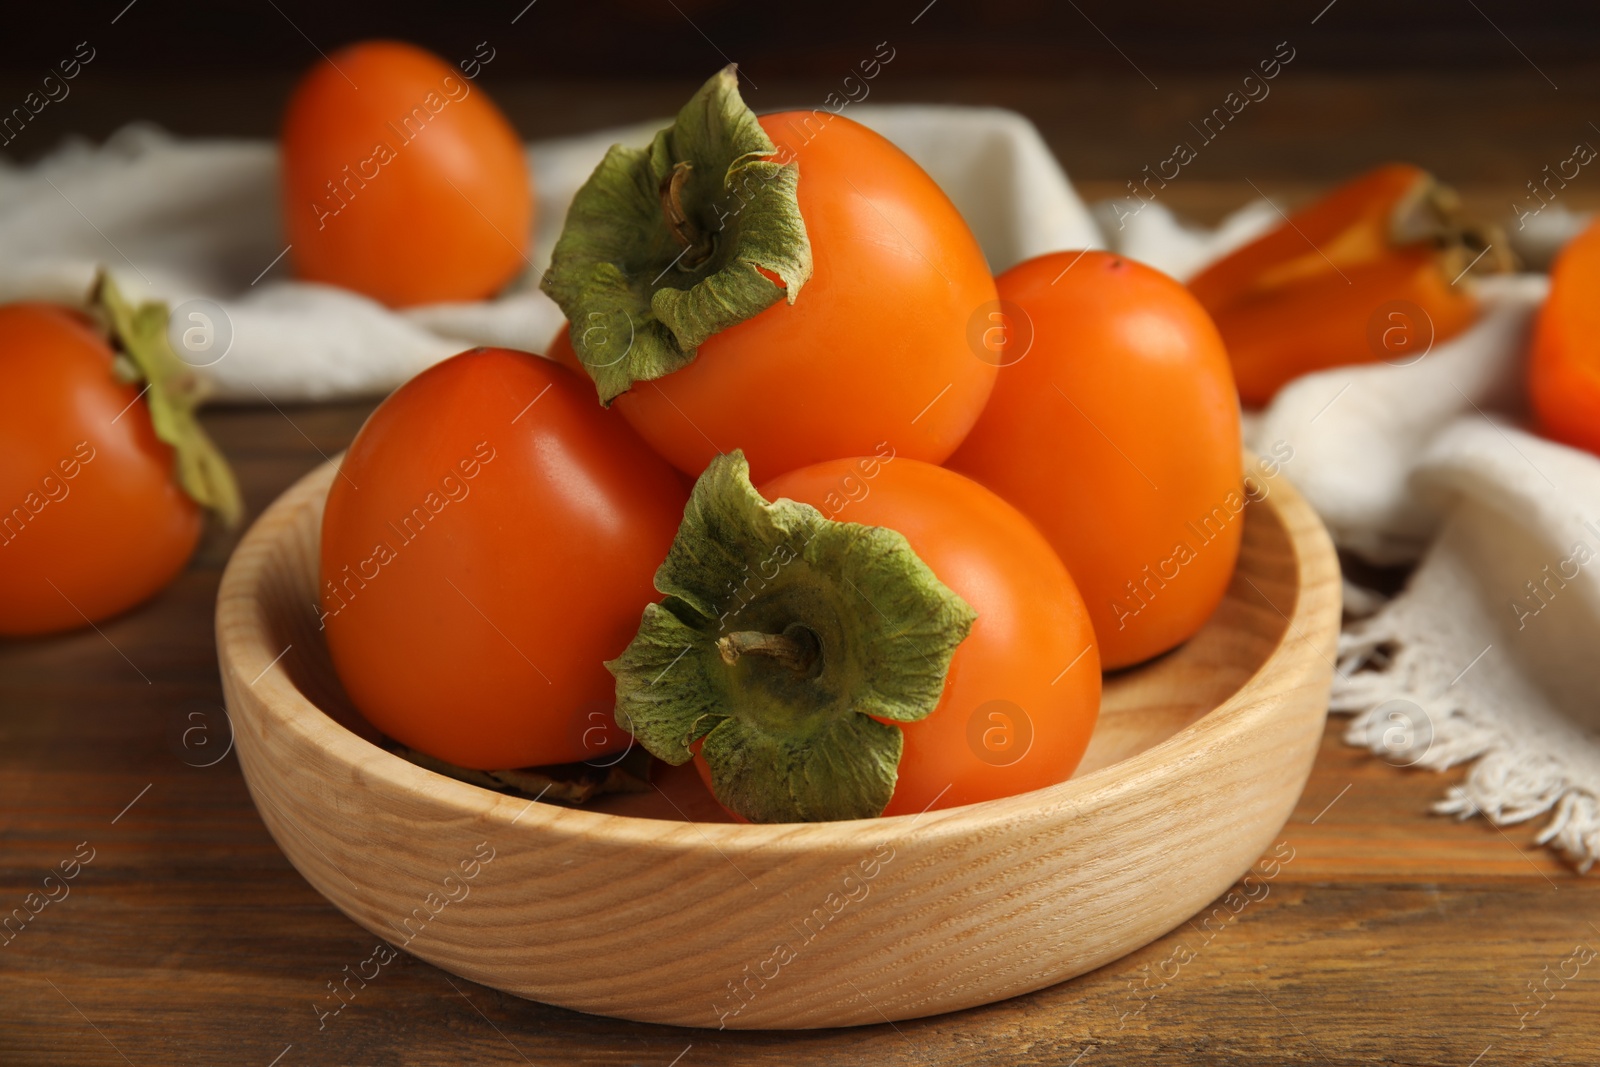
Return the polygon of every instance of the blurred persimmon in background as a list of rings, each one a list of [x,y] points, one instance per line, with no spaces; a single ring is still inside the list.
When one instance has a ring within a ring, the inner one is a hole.
[[[332,54],[305,75],[290,100],[282,130],[282,206],[294,269],[301,278],[345,287],[395,307],[434,302],[480,300],[494,295],[522,269],[533,218],[531,182],[521,143],[505,116],[473,80],[427,51],[401,42],[375,41],[353,45]]]

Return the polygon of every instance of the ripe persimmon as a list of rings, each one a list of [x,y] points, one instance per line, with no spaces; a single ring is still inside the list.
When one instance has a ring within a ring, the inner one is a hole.
[[[1247,405],[1264,405],[1293,377],[1339,365],[1419,358],[1433,344],[1459,334],[1478,318],[1478,304],[1467,270],[1508,269],[1505,242],[1488,228],[1467,222],[1458,195],[1416,166],[1390,163],[1351,180],[1293,214],[1260,237],[1208,266],[1189,282],[1190,289],[1213,318],[1227,346],[1240,396]]]
[[[562,307],[572,328],[552,345],[553,357],[589,371],[603,404],[614,404],[647,442],[687,474],[698,475],[719,452],[743,449],[757,482],[810,463],[871,453],[885,439],[904,457],[942,463],[974,424],[992,388],[996,360],[968,340],[968,326],[995,298],[994,283],[981,250],[960,213],[926,172],[885,137],[832,112],[794,111],[756,117],[740,99],[732,67],[714,76],[648,150],[614,147],[575,199],[543,285]]]
[[[1600,455],[1600,298],[1600,225],[1591,225],[1561,251],[1551,270],[1550,292],[1538,315],[1528,368],[1529,395],[1539,430],[1551,438]]]
[[[470,769],[496,770],[590,759],[628,743],[611,718],[612,681],[602,662],[624,649],[652,592],[651,574],[668,549],[688,491],[682,477],[594,402],[586,382],[538,356],[501,349],[476,349],[436,364],[405,383],[373,412],[340,463],[322,520],[320,614],[336,671],[359,711],[385,734],[426,754]]]
[[[47,303],[17,303],[0,306],[0,373],[7,385],[0,400],[0,635],[39,634],[89,625],[126,610],[156,594],[184,568],[203,530],[202,506],[210,505],[231,523],[240,515],[239,493],[225,464],[192,415],[199,398],[191,373],[166,344],[166,309],[158,304],[128,305],[108,280],[101,279],[92,298],[104,324],[75,309]]]
[[[345,287],[396,307],[432,302],[476,300],[492,296],[526,266],[525,252],[532,226],[532,189],[521,142],[485,90],[429,52],[397,41],[372,41],[349,46],[324,59],[302,78],[290,102],[283,122],[281,199],[291,261],[300,278]]]
[[[997,281],[1013,339],[993,397],[980,422],[948,465],[990,487],[1030,517],[1054,546],[1084,594],[1106,668],[1124,667],[1167,650],[1191,636],[1210,617],[1230,582],[1239,549],[1245,496],[1242,488],[1239,407],[1226,351],[1207,313],[1180,283],[1151,268],[1114,254],[1061,252],[1035,258],[1006,271]]]
[[[655,579],[666,600],[646,608],[637,637],[610,667],[617,676],[617,720],[656,756],[678,765],[692,758],[718,801],[738,817],[759,822],[810,821],[916,813],[1013,795],[1062,782],[1076,769],[1098,718],[1101,677],[1091,621],[1072,579],[1051,547],[1024,515],[990,491],[953,471],[885,451],[793,470],[754,489],[740,453],[716,458],[697,483],[673,546]]]

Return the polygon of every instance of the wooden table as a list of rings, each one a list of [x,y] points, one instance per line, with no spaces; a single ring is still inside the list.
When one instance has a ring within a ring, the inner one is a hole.
[[[1343,745],[1333,721],[1305,794],[1280,838],[1294,856],[1243,911],[1185,925],[1149,947],[1078,980],[1005,1003],[935,1018],[846,1031],[743,1033],[676,1030],[589,1017],[504,996],[403,956],[321,1028],[313,1005],[373,951],[375,939],[332,908],[288,864],[258,820],[229,747],[210,627],[217,582],[235,538],[212,533],[185,574],[153,603],[95,629],[42,641],[0,644],[0,916],[22,903],[62,861],[91,856],[69,887],[0,948],[0,1065],[566,1064],[671,1065],[830,1063],[941,1064],[1383,1063],[1449,1065],[1600,1064],[1600,961],[1582,962],[1600,950],[1600,879],[1579,877],[1531,841],[1534,831],[1430,816],[1429,805],[1459,775],[1399,770]],[[1174,192],[1172,203],[1210,217],[1251,197],[1245,177],[1292,194],[1384,155],[1410,155],[1458,177],[1482,203],[1505,204],[1545,162],[1559,160],[1581,131],[1593,89],[1542,96],[1536,111],[1517,108],[1548,89],[1528,71],[1458,79],[1454,90],[1486,104],[1474,122],[1446,104],[1450,86],[1308,78],[1275,119],[1235,141],[1227,181],[1205,173]],[[1137,101],[1125,130],[1098,116],[1115,101],[1105,86],[987,84],[936,91],[941,98],[1006,103],[1036,114],[1063,159],[1099,193],[1118,189],[1189,104],[1208,99],[1226,79],[1163,81],[1178,93]],[[236,464],[252,514],[353,437],[371,403],[212,411],[206,423]],[[586,124],[666,111],[667,92],[624,88],[582,113]],[[1278,149],[1343,138],[1354,145],[1342,166]],[[549,132],[571,116],[539,124],[519,105],[515,115],[528,132]],[[141,98],[159,118],[163,97]],[[1294,128],[1314,112],[1322,127]],[[1575,187],[1575,207],[1595,200]]]
[[[1204,927],[1191,923],[1127,958],[1075,981],[1003,1004],[894,1026],[794,1034],[693,1032],[593,1018],[504,996],[403,956],[321,1030],[313,1008],[334,981],[371,954],[375,939],[332,908],[289,866],[261,824],[230,754],[212,641],[211,606],[234,537],[212,534],[182,578],[155,601],[96,630],[0,648],[0,908],[19,906],[58,862],[93,851],[65,898],[48,905],[0,950],[0,1064],[217,1064],[280,1064],[574,1063],[660,1065],[838,1062],[1033,1064],[1143,1062],[1471,1064],[1546,1063],[1600,1063],[1600,961],[1583,968],[1533,1016],[1528,984],[1558,973],[1576,944],[1600,945],[1600,879],[1579,877],[1530,843],[1531,830],[1430,817],[1427,807],[1451,777],[1396,769],[1343,745],[1332,722],[1310,782],[1281,839],[1294,854],[1259,900]],[[215,411],[206,421],[240,473],[252,514],[353,436],[370,404]]]

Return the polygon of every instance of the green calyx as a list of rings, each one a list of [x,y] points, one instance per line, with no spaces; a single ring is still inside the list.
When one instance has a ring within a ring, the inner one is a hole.
[[[757,823],[870,818],[881,813],[893,794],[904,739],[895,723],[922,720],[939,705],[952,656],[977,617],[972,608],[937,578],[898,531],[830,520],[813,507],[783,498],[769,503],[754,490],[742,452],[714,458],[697,483],[670,551],[654,581],[665,600],[646,607],[638,633],[620,657],[606,664],[616,679],[617,720],[653,755],[675,765],[692,759],[691,744],[700,740],[718,802]]]
[[[706,339],[754,316],[783,297],[793,304],[812,271],[811,248],[797,202],[798,163],[773,160],[777,148],[740,96],[732,64],[711,78],[645,150],[614,145],[574,198],[541,286],[566,313],[574,348],[606,406],[639,381],[658,379],[690,363]]]
[[[171,349],[167,332],[169,309],[162,302],[147,302],[134,306],[125,299],[108,274],[99,274],[89,300],[108,325],[124,377],[134,383],[147,382],[142,398],[150,413],[155,435],[175,450],[175,474],[182,489],[200,505],[216,513],[229,528],[236,526],[242,517],[244,504],[228,463],[200,425],[195,411],[205,398],[204,382]]]

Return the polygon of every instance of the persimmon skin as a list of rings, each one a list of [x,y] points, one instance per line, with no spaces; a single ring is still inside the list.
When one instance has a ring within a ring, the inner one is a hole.
[[[532,190],[522,146],[514,130],[483,89],[431,53],[401,42],[377,41],[351,45],[319,63],[299,83],[287,109],[282,130],[282,207],[292,263],[299,278],[349,288],[395,308],[434,302],[480,300],[495,294],[526,265],[524,256],[533,219]]]
[[[933,465],[897,456],[864,483],[858,459],[835,460],[792,471],[758,487],[768,501],[784,497],[814,506],[831,518],[897,530],[943,583],[966,600],[978,615],[970,632],[953,654],[941,702],[925,720],[896,724],[906,738],[895,791],[883,815],[914,814],[1025,793],[1067,780],[1081,760],[1098,717],[1102,678],[1091,622],[1074,582],[1050,545],[1018,510],[971,479]],[[1008,701],[1032,729],[1031,745],[1009,765],[983,758],[973,740],[972,720],[980,717],[981,731],[1006,725],[986,718],[985,705]],[[865,485],[865,493],[839,507],[842,488]],[[709,768],[697,754],[695,763],[709,789]],[[865,614],[875,609],[862,601]]]
[[[1410,164],[1385,164],[1345,183],[1291,216],[1295,224],[1278,226],[1206,267],[1187,283],[1198,300],[1211,311],[1261,291],[1286,287],[1333,272],[1333,267],[1346,268],[1380,259],[1393,251],[1390,235],[1391,217],[1397,202],[1430,177],[1425,170]]]
[[[1478,318],[1478,302],[1464,287],[1452,286],[1432,249],[1396,251],[1381,260],[1345,271],[1346,278],[1330,272],[1292,287],[1257,294],[1214,311],[1214,322],[1225,339],[1241,401],[1253,407],[1266,406],[1286,384],[1299,376],[1337,366],[1376,362],[1384,358],[1405,363],[1421,357],[1430,346],[1460,334]],[[1371,316],[1385,306],[1405,301],[1425,315],[1422,321],[1410,310],[1396,312],[1393,321],[1405,346],[1391,352],[1372,338]]]
[[[1528,368],[1529,397],[1539,431],[1549,438],[1600,455],[1600,299],[1600,226],[1591,225],[1562,250],[1552,268],[1550,292],[1537,318]]]
[[[1239,408],[1226,350],[1206,312],[1178,281],[1127,258],[1099,251],[1040,256],[1008,270],[997,279],[1001,298],[1021,308],[1031,321],[1032,343],[1024,355],[1002,368],[990,406],[949,466],[985,484],[1029,516],[1055,548],[1084,595],[1107,670],[1138,663],[1176,646],[1197,631],[1212,614],[1229,584],[1239,551],[1243,509]],[[1192,559],[1179,559],[1178,545],[1188,545]]]
[[[354,441],[331,488],[322,525],[320,611],[335,669],[355,704],[375,727],[407,745],[463,767],[498,769],[586,760],[626,747],[630,738],[612,721],[614,683],[603,662],[625,649],[654,590],[653,575],[675,534],[689,490],[681,476],[594,402],[591,386],[549,360],[503,349],[477,349],[451,358],[412,378],[375,410]]]
[[[1427,172],[1411,164],[1385,164],[1353,179],[1288,217],[1288,221],[1206,267],[1188,282],[1190,290],[1211,315],[1227,346],[1240,396],[1247,406],[1264,406],[1293,378],[1328,368],[1423,354],[1427,346],[1457,335],[1477,320],[1478,302],[1468,286],[1455,284],[1453,263],[1425,241],[1396,246],[1393,217],[1397,207],[1433,181]],[[1391,322],[1380,319],[1379,338],[1390,324],[1399,327],[1405,346],[1398,351],[1374,339],[1371,321],[1387,304],[1410,303],[1424,318],[1407,309]]]
[[[939,463],[955,450],[982,410],[995,378],[994,358],[982,359],[967,343],[968,321],[995,297],[994,283],[981,250],[958,210],[921,167],[879,134],[838,115],[825,122],[807,110],[762,116],[760,122],[779,150],[774,159],[799,161],[798,201],[813,251],[814,270],[792,306],[783,300],[705,342],[692,363],[663,378],[638,383],[614,405],[647,442],[682,471],[697,476],[717,453],[743,448],[755,482],[816,462],[873,453],[886,440],[902,456]],[[568,339],[562,338],[554,357],[574,364]]]
[[[174,480],[174,450],[157,438],[139,386],[116,380],[111,347],[81,316],[62,307],[40,303],[0,305],[0,421],[0,599],[0,635],[45,634],[85,626],[117,614],[151,597],[183,570],[203,530],[202,511]]]

